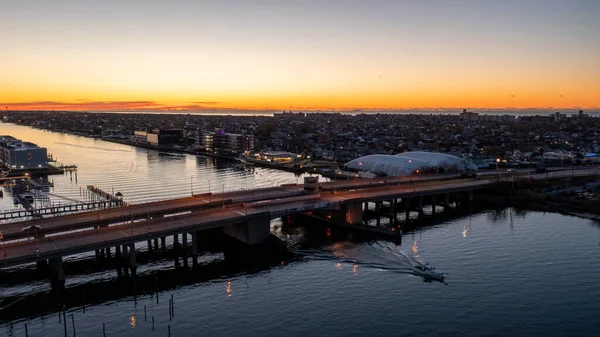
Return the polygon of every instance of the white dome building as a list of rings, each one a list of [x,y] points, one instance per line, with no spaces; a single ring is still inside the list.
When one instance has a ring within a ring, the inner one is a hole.
[[[407,176],[412,174],[418,170],[421,172],[438,170],[442,172],[472,171],[477,170],[477,166],[472,162],[456,156],[433,152],[406,152],[396,155],[370,155],[358,158],[351,161],[346,164],[349,169],[356,171],[368,172],[390,176]]]

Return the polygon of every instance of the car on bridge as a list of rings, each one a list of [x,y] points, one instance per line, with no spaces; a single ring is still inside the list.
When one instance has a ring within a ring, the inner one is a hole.
[[[39,225],[32,225],[21,229],[22,232],[28,231],[26,232],[33,231],[37,231],[42,229],[43,228]]]

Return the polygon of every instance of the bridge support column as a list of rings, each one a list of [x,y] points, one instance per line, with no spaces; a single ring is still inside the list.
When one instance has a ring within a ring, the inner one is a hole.
[[[105,256],[107,260],[110,259],[111,255],[111,247],[107,247],[105,250]]]
[[[153,250],[152,243],[151,239],[148,239],[147,242],[148,248],[148,252],[152,252]]]
[[[224,233],[246,244],[251,245],[259,244],[265,242],[270,234],[270,214],[268,213],[249,217],[248,216],[246,221],[242,223],[228,225],[223,228]]]
[[[434,195],[430,198],[432,198],[432,215],[435,215],[436,213],[436,196]]]
[[[396,200],[395,198],[390,201],[390,210],[389,208],[390,214],[390,225],[395,225],[396,221],[396,214],[395,210],[396,204]]]
[[[407,198],[406,198],[405,202],[406,212],[406,222],[408,222],[410,218],[411,203],[411,199]]]
[[[36,271],[39,273],[41,273],[45,271],[48,264],[48,260],[44,259],[42,259],[36,261]]]
[[[161,237],[161,240],[162,250],[165,250],[165,252],[167,248],[166,245],[166,237]]]
[[[357,202],[353,203],[347,203],[343,205],[342,210],[345,214],[345,222],[349,224],[362,224],[363,216],[362,202]]]
[[[122,246],[118,245],[116,246],[115,247],[115,258],[117,262],[117,273],[118,277],[121,277],[123,273],[123,270],[121,266],[122,258],[121,247]]]
[[[129,251],[128,253],[129,257],[128,261],[129,263],[129,267],[131,270],[131,276],[135,276],[137,267],[136,264],[136,256],[135,245],[134,243],[130,243],[129,246]]]
[[[197,266],[198,259],[199,245],[199,240],[198,235],[199,237],[199,232],[192,232],[191,235],[192,235],[191,250],[192,260],[193,266]]]
[[[419,196],[418,201],[418,210],[419,216],[423,216],[424,215],[423,206],[423,196]]]
[[[154,238],[153,242],[154,246],[154,250],[157,251],[159,250],[159,245],[158,238]]]
[[[178,234],[175,234],[173,237],[173,248],[177,248],[178,244],[179,246],[179,241]]]
[[[182,233],[182,242],[183,248],[187,250],[188,246],[188,233]]]
[[[444,196],[444,208],[447,210],[451,208],[450,205],[450,195],[449,193],[445,193]]]
[[[125,276],[129,276],[129,272],[128,263],[130,253],[128,249],[128,245],[122,245],[122,259],[121,263],[123,264],[124,268],[123,267],[124,274]]]
[[[58,257],[50,259],[51,266],[52,270],[51,277],[51,285],[52,289],[57,290],[62,290],[65,284],[65,280],[62,257]]]

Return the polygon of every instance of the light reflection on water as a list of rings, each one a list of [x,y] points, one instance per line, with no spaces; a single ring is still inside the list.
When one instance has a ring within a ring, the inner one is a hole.
[[[85,315],[80,308],[74,310],[78,333],[97,336],[104,321],[112,333],[124,336],[165,335],[167,324],[171,324],[173,335],[192,335],[200,326],[204,335],[264,336],[325,334],[340,335],[499,335],[593,335],[600,327],[594,317],[600,309],[599,302],[588,300],[600,297],[600,290],[593,281],[600,276],[599,242],[600,226],[590,221],[555,214],[521,213],[513,217],[512,226],[510,217],[490,211],[415,231],[405,232],[402,245],[382,241],[368,242],[331,242],[315,248],[307,232],[295,228],[282,230],[283,235],[295,235],[300,244],[295,246],[296,258],[282,265],[278,262],[259,270],[219,274],[208,280],[193,276],[198,279],[161,292],[161,302],[157,304],[153,294],[141,294],[134,300],[132,296],[88,306]],[[417,241],[419,258],[449,273],[446,284],[437,282],[429,283],[410,273],[408,264],[399,253],[413,255],[412,247]],[[62,326],[52,316],[27,319],[30,334],[38,336],[43,328],[48,336],[62,333]],[[23,320],[0,327],[0,336],[23,335]],[[167,305],[170,294],[174,294],[177,314],[169,323]],[[156,316],[156,331],[151,330],[151,323],[142,320],[145,305],[149,316]],[[118,323],[134,315],[137,326],[132,330],[130,324]],[[465,239],[461,230],[470,223],[474,230]],[[114,270],[101,273],[115,275]]]
[[[77,333],[83,335],[100,335],[105,322],[108,336],[165,336],[170,323],[173,335],[281,336],[334,335],[344,336],[485,335],[555,336],[596,335],[600,328],[596,315],[600,310],[600,289],[595,282],[600,276],[600,225],[591,221],[555,214],[506,209],[481,213],[414,231],[405,231],[400,245],[384,242],[331,242],[323,230],[316,240],[301,226],[287,229],[279,220],[272,223],[273,232],[286,241],[296,253],[294,258],[259,267],[251,263],[230,267],[224,254],[205,255],[206,268],[195,274],[175,272],[170,259],[139,266],[138,289],[151,289],[134,297],[130,284],[117,282],[115,271],[110,270],[79,276],[69,276],[66,283],[73,288],[91,284],[96,278],[98,299],[83,313],[76,296],[76,304],[66,313],[74,315]],[[131,180],[140,175],[140,186],[154,191],[156,182],[163,182],[158,190],[170,195],[185,195],[190,179],[187,173],[174,176],[165,175],[173,165],[183,172],[201,172],[211,176],[268,184],[256,175],[211,161],[167,156],[136,150],[131,152],[113,151],[116,155],[103,157],[121,168]],[[23,336],[26,322],[30,336],[55,336],[63,334],[63,328],[54,312],[8,323],[0,310],[0,336]],[[402,252],[428,262],[448,273],[447,284],[436,282],[428,283],[408,271],[408,264],[397,253]],[[92,183],[103,186],[85,172],[97,172],[104,182],[116,179],[109,167],[105,173],[82,161],[63,161],[82,165],[78,184]],[[25,292],[42,292],[46,285],[43,280],[1,289],[1,299]],[[142,201],[153,195],[147,191],[135,192],[135,184],[123,182],[123,190]],[[154,291],[154,274],[161,273],[161,282],[173,282],[160,291],[158,304]],[[60,193],[67,194],[74,188],[68,176],[59,177]],[[169,322],[168,305],[170,295],[174,295],[176,316]],[[140,160],[118,160],[118,155],[136,156],[144,152]],[[285,179],[296,180],[292,174],[278,173]],[[57,135],[63,142],[80,141],[64,139],[70,137]],[[151,317],[155,317],[156,330],[152,330]],[[0,132],[14,134],[0,125]],[[90,151],[96,145],[82,143]],[[28,302],[31,295],[19,297]],[[146,307],[148,320],[142,319]]]
[[[91,200],[92,194],[87,192],[86,186],[94,185],[110,193],[121,192],[128,203],[136,203],[177,198],[200,193],[242,190],[299,182],[303,180],[303,175],[297,176],[292,173],[257,167],[248,167],[235,162],[191,155],[175,153],[165,153],[154,150],[142,149],[95,139],[38,130],[16,125],[0,123],[0,134],[10,135],[46,148],[58,161],[68,165],[73,164],[78,166],[78,172],[59,175],[51,175],[48,179],[55,184],[48,196],[48,201],[37,200],[37,207]],[[5,192],[5,197],[0,200],[0,210],[8,210],[22,207],[14,204],[11,195]]]

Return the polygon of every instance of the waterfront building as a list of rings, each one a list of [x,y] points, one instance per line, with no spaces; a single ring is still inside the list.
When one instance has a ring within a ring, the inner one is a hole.
[[[206,149],[206,151],[212,151],[227,154],[233,154],[246,153],[253,150],[255,146],[255,140],[254,136],[234,133],[227,133],[224,129],[218,128],[212,133],[204,133],[201,148]]]
[[[135,144],[148,144],[148,133],[145,131],[135,131],[133,137],[132,135],[131,141]]]
[[[162,129],[154,128],[151,132],[147,133],[147,143],[154,146],[165,145],[170,145],[182,142],[183,136],[183,129]]]
[[[265,151],[254,155],[255,159],[279,164],[283,164],[290,163],[294,162],[299,155],[292,153],[284,151]]]
[[[10,136],[0,136],[0,162],[9,169],[14,170],[46,169],[48,160],[47,155],[47,149],[29,142],[25,142]]]

